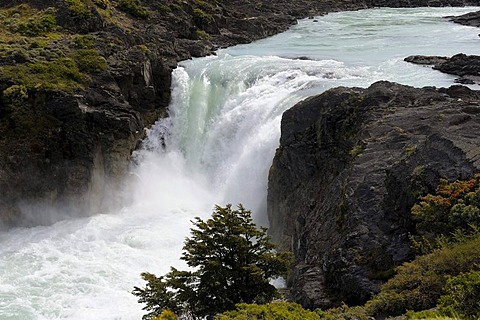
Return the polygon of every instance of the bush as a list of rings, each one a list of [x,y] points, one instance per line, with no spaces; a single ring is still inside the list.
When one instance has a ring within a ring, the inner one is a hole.
[[[288,302],[272,302],[272,303],[260,305],[256,304],[250,304],[242,303],[237,305],[235,311],[229,311],[219,315],[214,319],[219,320],[250,320],[277,319],[300,320],[319,320],[324,318],[319,315],[324,313],[322,312],[318,313],[303,309],[299,304]]]
[[[436,306],[441,295],[443,294],[445,285],[449,276],[456,276],[463,272],[467,272],[475,270],[480,270],[480,237],[461,243],[457,243],[445,248],[436,250],[430,254],[418,257],[412,262],[405,263],[397,269],[397,275],[385,283],[382,287],[380,293],[368,302],[365,307],[371,315],[378,316],[378,315],[397,316],[406,312],[407,310],[418,311],[429,309]]]
[[[434,196],[430,194],[421,198],[421,202],[413,206],[412,213],[417,222],[417,230],[422,234],[431,234],[435,236],[448,236],[456,230],[460,230],[465,233],[472,232],[472,226],[476,227],[480,226],[480,174],[477,174],[473,179],[466,181],[457,181],[450,183],[445,180],[441,180]]]
[[[153,320],[176,320],[177,318],[175,314],[170,310],[168,309],[164,309],[159,316],[154,318]]]
[[[73,56],[77,64],[80,71],[90,73],[96,73],[100,72],[104,70],[108,67],[106,60],[100,55],[96,49],[78,49],[73,52]]]
[[[100,8],[105,10],[106,8],[107,10],[110,4],[109,0],[93,0],[93,3]]]
[[[91,17],[92,13],[89,8],[85,3],[84,1],[80,0],[64,0],[68,7],[70,11],[72,16],[79,19],[87,19]]]
[[[271,301],[277,294],[276,288],[270,284],[271,278],[286,274],[291,255],[287,253],[277,253],[266,232],[266,228],[257,229],[251,217],[251,213],[240,205],[233,211],[230,204],[224,208],[217,205],[211,219],[204,221],[198,218],[193,222],[196,228],[191,229],[192,236],[185,241],[184,252],[181,258],[196,271],[180,271],[172,268],[170,273],[161,278],[149,273],[142,273],[142,278],[148,282],[145,288],[134,287],[133,294],[139,297],[139,302],[146,303],[144,309],[150,311],[143,319],[150,319],[169,309],[182,317],[206,318],[210,319],[218,313],[233,310],[238,303],[265,303]]]
[[[118,7],[119,9],[132,15],[136,17],[137,17],[145,19],[149,16],[149,11],[144,7],[140,5],[140,1],[138,0],[120,0]]]
[[[206,26],[210,25],[214,20],[212,16],[212,15],[209,14],[205,12],[201,9],[199,8],[195,8],[193,11],[193,19],[196,25],[201,28],[203,29]]]
[[[40,17],[30,18],[27,22],[22,22],[18,25],[17,30],[20,34],[25,36],[34,37],[43,35],[47,32],[53,31],[57,27],[56,15],[49,13],[41,15]]]
[[[6,81],[11,81],[20,85],[24,85],[29,90],[38,90],[45,89],[66,91],[71,92],[77,89],[81,89],[90,79],[81,73],[75,61],[69,58],[58,58],[49,62],[35,63],[28,63],[16,65],[11,65],[3,66],[0,75],[0,79]]]
[[[75,36],[73,39],[75,49],[94,49],[95,47],[95,36],[88,35],[86,36]]]
[[[458,316],[463,319],[480,319],[480,272],[476,271],[462,274],[448,280],[445,289],[445,294],[440,299],[440,304],[439,309],[442,314],[453,316]]]

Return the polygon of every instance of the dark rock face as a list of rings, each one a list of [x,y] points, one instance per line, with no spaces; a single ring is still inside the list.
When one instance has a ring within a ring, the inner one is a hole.
[[[2,155],[0,159],[0,211],[3,215],[3,222],[27,225],[38,224],[48,224],[62,218],[61,212],[67,209],[71,215],[79,215],[105,208],[107,202],[114,203],[108,194],[108,179],[118,179],[126,170],[130,160],[130,156],[142,134],[144,125],[141,116],[126,103],[121,104],[111,101],[103,109],[100,102],[96,105],[90,104],[91,100],[84,96],[74,96],[59,92],[46,94],[42,105],[45,113],[50,119],[54,119],[53,128],[50,132],[20,140],[16,139],[5,139],[0,142],[0,151]],[[93,96],[93,90],[88,93]]]
[[[460,53],[449,58],[448,57],[428,56],[421,56],[417,55],[408,57],[404,59],[407,62],[424,65],[432,65],[434,69],[444,73],[461,76],[456,81],[460,83],[471,84],[480,83],[480,56],[474,55],[468,55]]]
[[[449,17],[450,20],[456,23],[458,23],[464,25],[476,27],[480,27],[480,11],[477,11],[454,17]]]
[[[294,252],[296,263],[291,280],[293,299],[306,307],[330,307],[343,301],[348,304],[361,304],[377,291],[394,266],[412,258],[407,234],[414,230],[409,210],[419,195],[433,191],[441,177],[451,180],[469,178],[480,169],[480,150],[477,133],[480,128],[480,93],[460,86],[443,89],[428,88],[418,89],[387,82],[379,82],[366,89],[340,87],[303,101],[284,113],[282,121],[282,136],[269,174],[268,211],[273,239]]]

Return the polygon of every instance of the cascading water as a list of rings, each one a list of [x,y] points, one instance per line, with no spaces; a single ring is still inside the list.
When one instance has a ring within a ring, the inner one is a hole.
[[[478,29],[453,24],[443,20],[441,16],[462,14],[479,8],[421,8],[417,9],[378,9],[332,14],[314,20],[304,20],[287,32],[255,43],[222,50],[215,56],[183,62],[173,73],[171,118],[161,120],[151,129],[142,149],[136,152],[131,174],[130,185],[133,203],[118,212],[99,214],[93,217],[61,221],[51,226],[11,230],[0,235],[0,319],[140,319],[144,311],[130,292],[135,285],[143,286],[139,274],[144,271],[162,274],[168,271],[169,266],[185,267],[179,259],[184,237],[188,235],[191,219],[195,216],[208,217],[215,204],[242,203],[256,214],[256,220],[264,225],[267,173],[279,139],[281,113],[305,97],[339,85],[366,86],[377,80],[390,80],[417,86],[450,86],[455,78],[424,67],[403,63],[403,58],[411,54],[450,55],[460,52],[474,54],[478,52]]]

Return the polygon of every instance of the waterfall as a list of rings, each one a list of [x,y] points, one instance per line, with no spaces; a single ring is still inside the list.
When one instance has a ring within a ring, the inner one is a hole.
[[[54,319],[140,319],[144,313],[131,292],[134,286],[144,286],[139,273],[146,271],[160,275],[168,272],[170,266],[185,268],[180,259],[184,238],[189,235],[190,220],[197,216],[208,218],[215,204],[240,203],[252,211],[257,222],[266,225],[265,204],[268,171],[279,140],[281,114],[303,98],[337,86],[367,86],[378,80],[390,80],[416,86],[450,86],[455,78],[424,67],[403,63],[403,58],[411,54],[450,55],[460,52],[474,54],[478,52],[478,29],[452,24],[441,17],[475,11],[479,8],[419,8],[414,9],[374,9],[330,14],[313,20],[302,20],[288,32],[250,44],[221,50],[214,56],[182,62],[173,74],[172,93],[169,118],[160,120],[150,129],[141,149],[135,153],[129,178],[129,192],[133,203],[115,212],[106,212],[90,217],[65,220],[50,226],[13,229],[0,235],[0,318],[7,320]]]

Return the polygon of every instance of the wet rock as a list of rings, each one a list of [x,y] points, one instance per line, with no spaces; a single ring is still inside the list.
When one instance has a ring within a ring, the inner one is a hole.
[[[468,55],[461,53],[448,58],[449,57],[427,56],[410,56],[404,59],[407,62],[424,65],[433,65],[433,69],[437,70],[441,72],[460,76],[461,78],[457,79],[456,82],[466,84],[480,83],[480,56],[474,55]]]
[[[476,27],[480,27],[480,11],[475,11],[477,12],[473,12],[458,16],[452,17],[446,17],[451,21],[464,25]]]

